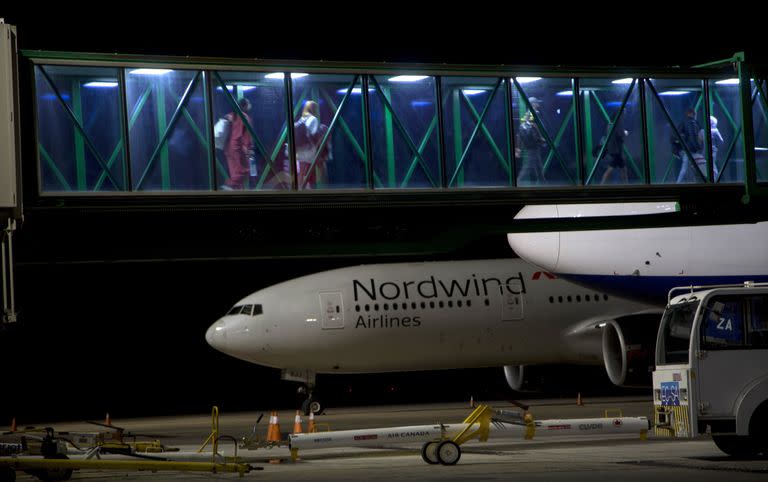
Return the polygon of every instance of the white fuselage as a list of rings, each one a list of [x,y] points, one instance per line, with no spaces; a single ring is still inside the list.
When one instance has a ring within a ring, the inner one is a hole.
[[[668,290],[675,286],[741,283],[745,281],[768,281],[768,222],[745,224],[549,232],[513,233],[508,234],[509,244],[518,255],[530,263],[591,288],[664,306]],[[627,204],[553,205],[527,206],[517,214],[516,219],[548,218],[568,218],[641,214],[658,214],[666,211],[669,203],[625,203]]]
[[[301,277],[262,289],[242,299],[236,306],[259,305],[256,315],[240,314],[224,316],[210,327],[206,336],[208,342],[222,352],[257,364],[286,369],[308,369],[318,373],[357,373],[480,367],[514,364],[539,364],[568,363],[600,365],[601,361],[600,331],[594,328],[602,320],[647,310],[648,306],[595,292],[542,272],[519,259],[364,265],[332,270]]]

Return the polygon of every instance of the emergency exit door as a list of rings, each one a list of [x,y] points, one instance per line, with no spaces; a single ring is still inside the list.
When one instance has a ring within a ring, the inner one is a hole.
[[[524,297],[522,293],[515,294],[505,291],[501,294],[502,310],[502,321],[519,321],[524,319]]]
[[[344,327],[344,322],[342,300],[341,292],[325,292],[319,293],[321,312],[321,329],[340,329]]]

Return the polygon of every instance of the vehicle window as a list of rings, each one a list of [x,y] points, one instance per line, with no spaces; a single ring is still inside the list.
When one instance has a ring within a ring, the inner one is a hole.
[[[664,364],[681,363],[687,363],[689,359],[688,355],[691,329],[699,302],[693,301],[691,302],[681,303],[667,308],[664,314],[662,322],[664,328],[663,333],[661,351],[662,358],[659,362]]]
[[[702,349],[719,349],[744,346],[744,307],[743,298],[732,296],[715,296],[710,299],[704,312],[704,318],[702,322]]]
[[[232,308],[231,308],[227,314],[228,315],[235,315],[240,313],[242,309],[242,305],[237,305]]]
[[[252,305],[248,304],[246,305],[244,305],[241,311],[241,314],[249,315],[250,316],[252,312]]]
[[[758,296],[754,296],[749,299],[749,303],[751,316],[751,321],[748,326],[748,342],[751,347],[758,348],[768,349],[768,295],[762,295]]]
[[[263,313],[262,305],[260,304],[256,304],[252,306],[254,306],[253,315],[259,315]]]

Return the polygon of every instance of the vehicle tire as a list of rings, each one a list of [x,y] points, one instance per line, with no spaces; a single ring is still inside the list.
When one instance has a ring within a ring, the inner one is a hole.
[[[752,437],[748,436],[724,435],[713,435],[712,438],[716,446],[723,452],[731,456],[741,458],[754,457],[760,450],[760,448]]]
[[[14,469],[9,466],[0,466],[0,482],[15,482],[16,478],[16,473],[15,469]]]
[[[768,458],[768,401],[764,401],[754,412],[751,418],[749,426],[749,433],[755,442],[754,445],[764,458]]]
[[[437,456],[440,463],[444,465],[455,465],[459,460],[461,456],[461,450],[458,444],[450,440],[448,441],[444,441],[439,444],[437,450]]]
[[[424,443],[421,450],[421,455],[423,460],[427,463],[433,465],[440,463],[437,454],[437,449],[440,442],[433,442]]]

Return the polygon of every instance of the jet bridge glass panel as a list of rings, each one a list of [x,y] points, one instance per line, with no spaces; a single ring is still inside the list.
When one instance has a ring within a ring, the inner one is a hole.
[[[765,79],[753,79],[751,83],[752,87],[752,116],[754,136],[757,177],[758,182],[763,182],[768,181],[768,96],[768,81]]]
[[[187,70],[173,70],[158,68],[130,68],[125,70],[127,106],[129,122],[131,184],[134,191],[205,190],[212,189],[214,181],[211,162],[210,129],[207,112],[207,100],[204,84],[204,76],[201,71]]]
[[[613,78],[588,78],[580,79],[579,86],[583,132],[584,174],[585,184],[636,184],[645,182],[643,137],[642,132],[642,113],[640,98],[641,80],[629,77]]]
[[[574,185],[579,183],[577,150],[575,125],[576,113],[574,106],[572,78],[515,77],[512,81],[514,86],[512,93],[513,116],[516,121],[515,149],[517,180],[517,186],[539,186]]]
[[[727,183],[743,182],[745,173],[744,168],[744,153],[741,133],[742,127],[738,80],[732,77],[709,80],[709,122],[701,121],[703,129],[709,134],[716,182]],[[759,101],[756,97],[757,90],[753,87],[751,100],[754,107]],[[760,158],[758,150],[755,157]],[[757,148],[757,137],[754,144]]]
[[[467,187],[514,186],[511,163],[510,139],[511,127],[509,121],[507,91],[508,80],[504,78],[478,77],[442,77],[443,128],[445,141],[445,165],[447,186],[455,188]]]
[[[331,188],[362,188],[367,186],[368,152],[364,121],[365,116],[361,75],[313,74],[292,78],[293,117],[293,134],[295,141],[297,184],[299,190]],[[367,96],[372,93],[369,87]]]
[[[686,183],[704,183],[707,178],[707,161],[700,136],[706,114],[702,81],[697,79],[648,79],[647,85],[646,106],[648,118],[650,167],[651,182],[655,184]]]
[[[288,163],[286,108],[284,74],[280,72],[212,72],[211,79],[216,161],[216,187],[221,190],[286,190],[291,188],[290,169]],[[215,125],[226,125],[221,132],[216,132]]]
[[[434,77],[419,75],[384,75],[369,77],[370,95],[370,117],[373,159],[373,188],[436,188],[442,186],[439,167],[438,120]]]
[[[121,122],[121,100],[118,69],[97,67],[67,67],[39,65],[35,69],[36,104],[40,186],[43,191],[120,191],[126,189],[124,164],[125,156],[125,147]]]

